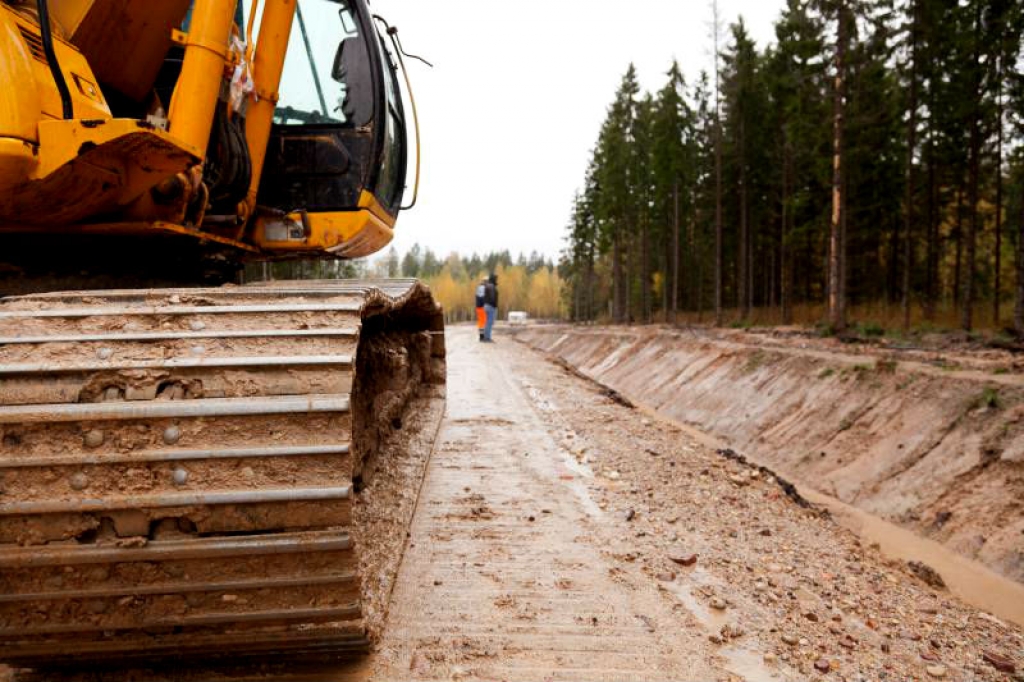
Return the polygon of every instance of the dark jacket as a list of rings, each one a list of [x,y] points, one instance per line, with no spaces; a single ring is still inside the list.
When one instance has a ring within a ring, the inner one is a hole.
[[[497,285],[493,282],[488,281],[485,286],[484,297],[484,304],[497,308],[498,306],[498,294]]]

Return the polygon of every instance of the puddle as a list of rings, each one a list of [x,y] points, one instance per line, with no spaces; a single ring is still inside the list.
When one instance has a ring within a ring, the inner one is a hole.
[[[684,575],[688,580],[669,583],[664,585],[694,616],[710,634],[720,632],[721,628],[732,620],[726,612],[720,612],[709,608],[693,595],[692,590],[699,586],[706,585],[719,587],[706,571],[696,566]],[[770,668],[763,662],[762,653],[736,643],[721,645],[715,652],[726,660],[726,670],[746,680],[756,681],[785,679],[784,675],[777,669]]]

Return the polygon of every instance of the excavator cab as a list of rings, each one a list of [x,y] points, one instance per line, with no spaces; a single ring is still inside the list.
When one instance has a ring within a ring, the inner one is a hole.
[[[266,165],[259,191],[260,206],[288,214],[300,209],[304,236],[319,239],[317,226],[354,220],[362,223],[359,240],[345,240],[335,252],[348,256],[353,250],[378,249],[384,244],[366,244],[389,238],[390,227],[401,206],[407,163],[406,124],[395,64],[363,1],[300,0],[292,27],[281,90],[268,145]],[[267,244],[280,240],[288,230],[298,237],[298,225],[269,221],[262,237]],[[324,48],[336,45],[333,54]]]

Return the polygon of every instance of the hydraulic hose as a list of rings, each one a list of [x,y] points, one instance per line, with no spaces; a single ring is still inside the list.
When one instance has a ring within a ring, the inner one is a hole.
[[[37,0],[37,6],[40,29],[40,34],[47,63],[55,82],[61,101],[64,119],[69,120],[74,118],[73,104],[71,94],[58,61],[54,47],[47,0]]]

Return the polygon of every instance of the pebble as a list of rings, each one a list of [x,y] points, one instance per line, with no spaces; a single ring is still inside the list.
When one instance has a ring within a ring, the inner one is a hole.
[[[1016,672],[1016,667],[1012,659],[995,652],[986,650],[982,652],[982,657],[989,665],[1002,672],[1012,674]]]
[[[675,573],[669,572],[663,572],[656,575],[657,580],[664,582],[673,582],[676,577]]]
[[[766,652],[763,657],[764,662],[769,664],[777,662],[777,656],[771,652]]]
[[[626,512],[625,516],[625,520],[627,521],[631,521],[635,518],[636,514],[634,509],[630,509]]]
[[[814,662],[814,667],[821,672],[829,672],[831,669],[831,665],[829,661],[823,658],[819,658]]]
[[[947,675],[947,670],[945,666],[941,665],[935,665],[931,666],[927,666],[926,671],[931,677],[936,678],[943,678]]]
[[[100,360],[106,360],[110,359],[113,354],[113,350],[105,347],[101,348],[97,351],[97,355]]]
[[[104,435],[102,431],[96,430],[89,430],[84,437],[84,443],[87,448],[96,448],[102,445],[104,441]]]
[[[716,597],[710,600],[710,604],[711,608],[718,610],[724,610],[727,608],[727,604],[725,600],[720,597]]]
[[[782,641],[786,644],[791,646],[795,646],[799,641],[798,637],[792,634],[788,633],[783,633],[781,636]]]
[[[175,425],[173,425],[166,428],[163,433],[163,440],[166,445],[175,445],[181,438],[181,431],[179,427]]]
[[[698,559],[698,554],[679,554],[677,555],[670,555],[670,560],[675,563],[682,566],[692,566],[696,564]]]
[[[79,472],[72,475],[69,480],[69,484],[72,489],[76,491],[81,491],[88,487],[89,483],[88,477],[83,472]]]
[[[190,327],[192,331],[196,331],[197,332],[202,331],[206,329],[206,325],[203,321],[195,320],[190,323]]]

